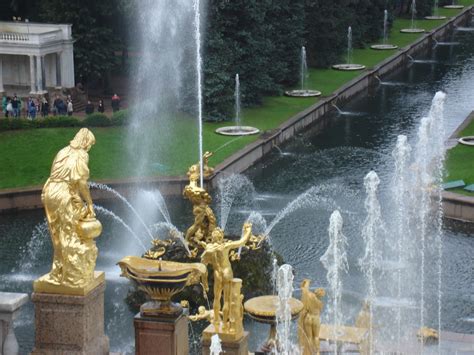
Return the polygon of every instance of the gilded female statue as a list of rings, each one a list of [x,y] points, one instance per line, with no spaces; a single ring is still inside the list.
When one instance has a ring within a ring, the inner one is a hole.
[[[318,288],[313,292],[309,289],[311,281],[308,279],[304,279],[301,284],[301,291],[302,293],[301,300],[304,306],[303,310],[300,314],[298,332],[300,345],[302,349],[302,353],[305,355],[320,354],[320,343],[319,336],[321,324],[321,313],[324,305],[322,299],[325,295],[324,289]]]
[[[88,152],[95,142],[95,136],[86,128],[82,128],[75,136],[68,146],[60,150],[53,161],[50,176],[44,186],[41,197],[45,210],[54,250],[52,268],[49,274],[40,280],[49,284],[65,286],[71,288],[80,288],[85,286],[93,279],[95,264],[97,256],[97,248],[93,239],[99,235],[101,231],[100,222],[96,220],[92,201],[88,185],[89,172],[88,163],[89,159]]]

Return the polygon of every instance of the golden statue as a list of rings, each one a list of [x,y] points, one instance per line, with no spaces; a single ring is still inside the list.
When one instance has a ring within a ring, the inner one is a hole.
[[[426,327],[424,326],[419,329],[417,333],[417,337],[420,342],[426,343],[437,342],[439,339],[439,335],[438,331],[432,328]]]
[[[94,239],[99,236],[102,230],[101,224],[95,217],[93,205],[88,185],[89,172],[88,163],[89,159],[88,152],[95,142],[95,136],[86,128],[81,128],[69,145],[59,151],[53,162],[50,176],[43,188],[41,196],[45,211],[54,250],[52,268],[48,274],[35,281],[34,290],[38,292],[84,295],[104,279],[104,273],[94,275],[95,264],[98,252]]]
[[[309,279],[304,279],[301,284],[301,302],[303,303],[304,307],[300,315],[298,323],[298,333],[299,341],[302,352],[303,355],[320,354],[320,343],[319,336],[321,325],[321,313],[324,305],[322,299],[325,295],[324,289],[318,288],[312,292],[309,287],[311,282]]]
[[[186,241],[196,248],[199,246],[201,241],[209,242],[212,234],[217,225],[216,218],[213,211],[210,207],[212,201],[212,197],[203,187],[197,186],[200,178],[200,163],[198,162],[190,167],[187,173],[189,180],[189,184],[184,187],[183,196],[191,201],[193,208],[194,221],[193,225],[188,228],[185,235]],[[203,156],[203,174],[206,178],[212,174],[214,169],[208,166],[208,161],[212,154],[211,152],[206,152]],[[197,255],[197,250],[193,253]]]
[[[220,228],[216,228],[212,234],[212,242],[207,244],[203,243],[205,249],[201,257],[202,264],[211,264],[214,271],[213,326],[215,332],[221,334],[234,334],[237,338],[243,330],[242,323],[243,314],[242,299],[240,295],[241,283],[241,279],[234,279],[229,255],[232,250],[243,246],[247,243],[252,234],[252,227],[251,223],[244,223],[243,229],[242,238],[236,241],[225,241],[223,232]],[[223,300],[223,308],[221,304]]]
[[[203,306],[199,306],[198,309],[198,313],[194,315],[189,315],[188,317],[190,320],[195,322],[196,321],[205,320],[211,323],[213,320],[213,315],[214,315],[213,311],[209,310],[208,310]]]

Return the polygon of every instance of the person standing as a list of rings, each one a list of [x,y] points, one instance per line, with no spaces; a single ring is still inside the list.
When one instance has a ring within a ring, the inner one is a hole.
[[[30,97],[27,108],[28,112],[28,117],[32,120],[36,118],[36,112],[37,114],[36,105],[34,101],[33,98]]]
[[[6,118],[7,116],[8,118],[8,113],[6,109],[8,101],[8,98],[4,95],[3,94],[2,101],[2,110]]]
[[[13,112],[12,101],[10,97],[8,97],[7,100],[6,111],[5,115],[8,119],[9,116],[13,116]]]
[[[120,97],[116,94],[112,95],[111,104],[113,111],[114,112],[118,111],[120,108]]]
[[[41,107],[41,114],[43,118],[48,116],[49,114],[49,104],[46,98],[44,97],[42,98]]]
[[[60,113],[60,108],[62,100],[60,99],[58,95],[56,95],[53,104],[53,110],[54,116],[59,115]]]
[[[99,100],[98,109],[97,107],[98,112],[103,113],[105,112],[105,109],[104,104],[102,99]]]
[[[73,106],[72,99],[68,99],[67,104],[67,114],[68,116],[72,116],[73,112]]]
[[[85,110],[86,115],[90,115],[90,114],[94,113],[94,106],[91,102],[89,99],[86,105]]]
[[[20,117],[21,103],[21,102],[16,95],[15,93],[12,102],[13,115],[15,118],[19,118]]]

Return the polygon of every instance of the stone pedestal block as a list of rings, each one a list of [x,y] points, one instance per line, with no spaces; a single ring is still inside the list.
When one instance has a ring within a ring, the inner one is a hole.
[[[184,355],[189,353],[188,334],[188,319],[184,314],[175,319],[144,317],[137,313],[134,320],[135,332],[135,343],[136,355]]]
[[[104,298],[105,282],[102,282],[85,296],[78,296],[42,293],[33,292],[32,299],[35,306],[35,344],[32,354],[37,355],[87,355],[91,354],[98,355],[105,355],[109,353],[109,341],[104,332]]]
[[[242,338],[237,341],[230,342],[222,341],[221,342],[222,349],[225,355],[249,355],[248,348],[248,342],[249,332],[244,331]],[[210,350],[211,340],[209,339],[203,338],[201,343],[202,345],[202,355],[210,355]]]

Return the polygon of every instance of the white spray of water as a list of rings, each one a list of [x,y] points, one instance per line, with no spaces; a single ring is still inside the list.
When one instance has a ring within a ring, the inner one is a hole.
[[[295,350],[291,340],[291,307],[289,302],[292,297],[293,289],[293,278],[294,280],[293,271],[291,265],[285,264],[279,268],[277,278],[278,301],[276,313],[277,327],[277,339],[279,346],[277,353],[281,355],[291,355],[295,354]]]
[[[158,190],[152,190],[154,191],[149,191],[150,194],[152,199],[156,205],[162,215],[166,221],[166,222],[171,223],[171,220],[169,212],[165,201],[160,191]]]
[[[114,189],[104,184],[92,182],[89,182],[89,186],[92,188],[96,188],[100,190],[110,192],[126,204],[126,205],[133,213],[137,219],[142,225],[148,235],[152,240],[154,239],[152,234],[147,225],[143,220],[140,215],[137,211],[124,196]]]
[[[241,102],[240,87],[240,83],[239,74],[235,74],[235,89],[234,93],[235,105],[235,120],[236,126],[240,127],[241,125]]]
[[[236,198],[240,197],[243,193],[251,195],[252,198],[255,193],[253,183],[245,175],[237,174],[233,174],[229,176],[218,180],[218,184],[220,207],[220,225],[221,229],[225,230],[230,212],[233,204]]]
[[[98,212],[113,218],[116,222],[120,223],[130,234],[140,245],[144,250],[145,252],[147,249],[141,240],[136,234],[121,218],[111,211],[103,207],[98,205],[94,205],[94,209]]]
[[[214,334],[211,338],[210,353],[210,355],[218,355],[222,353],[223,352],[222,348],[221,341],[218,334]]]
[[[189,248],[188,243],[185,239],[183,233],[177,229],[177,227],[170,223],[166,222],[159,222],[151,226],[152,228],[159,236],[163,234],[163,229],[167,235],[180,241],[186,250],[188,255],[190,255],[190,251]]]
[[[306,86],[305,84],[308,76],[307,57],[306,53],[306,49],[303,45],[301,48],[301,70],[300,74],[301,78],[301,90],[305,90]]]
[[[396,234],[398,254],[397,283],[397,296],[398,304],[396,317],[397,327],[397,349],[400,353],[401,337],[401,313],[402,283],[402,265],[407,261],[404,257],[404,252],[403,247],[408,248],[409,236],[408,237],[409,229],[408,227],[410,215],[408,209],[407,198],[408,200],[407,191],[409,190],[407,178],[407,171],[411,148],[407,141],[407,137],[403,135],[399,135],[397,139],[396,148],[393,150],[392,155],[395,161],[395,172],[393,180],[393,198],[396,211],[395,220],[397,228],[397,234]]]
[[[417,12],[416,7],[416,0],[412,0],[411,7],[411,29],[414,29],[415,27],[415,17]]]
[[[378,255],[376,249],[376,238],[379,237],[379,233],[382,223],[380,205],[377,196],[377,190],[380,183],[380,179],[374,171],[370,171],[363,180],[367,195],[365,202],[365,207],[367,214],[362,231],[362,235],[365,247],[365,251],[363,257],[359,259],[359,263],[365,275],[367,282],[367,298],[369,302],[370,323],[369,328],[369,353],[374,354],[374,337],[372,324],[374,312],[374,302],[376,294],[374,271],[375,267],[379,264],[378,260]]]
[[[384,14],[383,29],[383,43],[386,44],[388,37],[388,11],[386,10],[384,10]]]
[[[352,64],[353,60],[352,56],[353,52],[352,43],[352,30],[351,26],[348,27],[347,40],[347,64]]]
[[[429,227],[432,223],[436,223],[436,233],[434,241],[437,254],[438,294],[438,329],[441,325],[442,294],[441,289],[442,267],[442,213],[440,185],[442,178],[445,149],[444,142],[444,103],[446,98],[446,94],[442,92],[437,92],[433,99],[431,108],[427,117],[422,118],[420,127],[418,133],[418,140],[416,148],[415,163],[417,170],[416,180],[419,188],[417,197],[419,202],[418,206],[419,232],[421,248],[420,249],[421,256],[420,275],[420,327],[425,326],[425,268],[426,240],[429,236]],[[437,203],[434,219],[430,222],[429,218],[432,211],[431,207],[433,194]]]
[[[195,29],[196,61],[197,98],[198,106],[198,124],[199,146],[200,172],[200,186],[203,187],[203,144],[202,121],[203,117],[202,116],[202,67],[201,44],[201,21],[200,6],[201,8],[200,0],[194,0],[194,9],[195,13],[194,22]]]
[[[342,313],[340,308],[342,292],[342,282],[341,273],[346,273],[348,269],[347,252],[346,254],[347,239],[343,233],[342,233],[343,221],[341,214],[336,210],[330,215],[330,223],[328,231],[330,243],[328,248],[324,254],[320,259],[327,271],[327,276],[330,292],[330,300],[328,304],[330,320],[332,317],[333,325],[333,334],[336,344],[338,339],[338,334],[337,327],[342,324]],[[337,347],[335,347],[335,354],[337,351]]]

